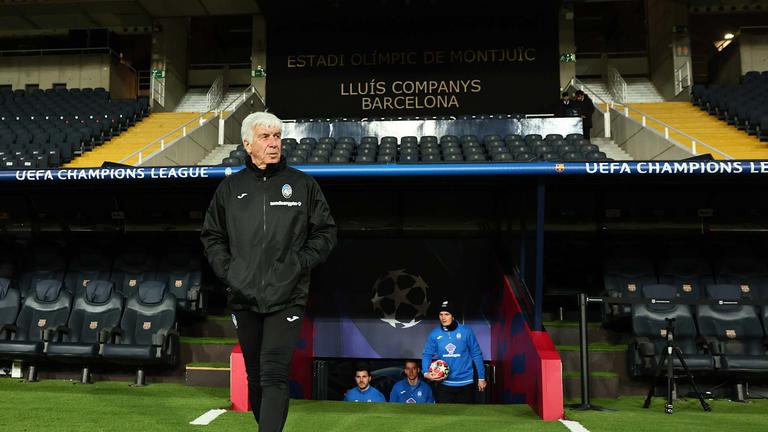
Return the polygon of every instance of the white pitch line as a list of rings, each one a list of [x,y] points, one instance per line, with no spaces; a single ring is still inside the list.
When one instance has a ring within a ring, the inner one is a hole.
[[[568,428],[570,432],[589,432],[588,429],[587,429],[578,422],[574,421],[566,420],[559,420],[560,422]]]
[[[202,415],[196,419],[189,423],[192,425],[208,425],[219,416],[228,410],[222,409],[212,409]]]

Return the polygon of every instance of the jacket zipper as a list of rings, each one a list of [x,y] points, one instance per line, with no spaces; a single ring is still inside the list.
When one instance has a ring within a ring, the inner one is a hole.
[[[263,259],[265,255],[266,231],[266,213],[267,209],[266,202],[266,193],[267,195],[266,186],[267,178],[265,173],[263,178],[264,190],[261,195],[263,200],[263,230],[261,238],[262,239],[261,246],[262,251],[261,254],[262,260],[259,260],[262,262],[261,277],[261,294],[264,295],[265,291],[265,276],[264,263]]]

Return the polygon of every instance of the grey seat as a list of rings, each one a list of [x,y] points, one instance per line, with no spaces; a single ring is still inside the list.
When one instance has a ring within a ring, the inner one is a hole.
[[[118,256],[114,263],[111,279],[115,284],[117,291],[127,297],[131,296],[142,282],[146,280],[151,280],[156,277],[157,263],[155,257],[142,248],[136,248],[126,251]]]
[[[44,354],[45,344],[52,336],[58,328],[66,325],[72,305],[72,296],[64,290],[62,282],[58,280],[41,280],[36,283],[32,295],[26,296],[15,324],[3,326],[0,332],[0,359],[25,359],[34,363],[29,369],[29,381],[35,381],[37,370],[34,362],[38,361]]]
[[[21,296],[18,290],[11,287],[11,283],[10,279],[4,278],[0,278],[0,334],[2,334],[6,325],[13,325],[15,322],[20,308],[21,300]]]
[[[61,328],[48,344],[47,357],[60,361],[80,363],[84,365],[81,377],[81,383],[90,383],[90,367],[99,357],[101,348],[110,333],[119,326],[122,313],[124,300],[122,296],[114,290],[114,282],[101,280],[92,280],[87,283],[85,289],[75,298],[67,327]]]
[[[176,297],[178,310],[200,314],[205,313],[205,294],[202,288],[202,264],[200,259],[185,248],[178,246],[168,252],[162,258],[158,267],[156,280],[165,283],[171,293]]]
[[[141,283],[136,293],[127,299],[119,329],[110,332],[110,339],[103,347],[103,359],[116,363],[138,365],[136,380],[137,385],[145,385],[144,368],[149,365],[173,365],[178,361],[179,343],[179,337],[176,328],[176,298],[167,291],[164,283],[155,281],[148,281]]]
[[[690,305],[676,304],[677,290],[673,285],[654,284],[642,286],[642,297],[647,299],[662,300],[651,304],[632,305],[632,329],[634,337],[628,347],[627,356],[627,363],[632,376],[648,376],[654,374],[663,352],[666,347],[666,339],[667,317],[675,320],[673,331],[674,342],[681,350],[687,366],[693,371],[711,372],[715,370],[715,358],[697,343],[697,331]],[[674,355],[672,359],[674,369],[681,369],[682,365]]]
[[[698,306],[696,317],[701,335],[705,339],[713,353],[720,356],[722,370],[734,376],[746,373],[768,374],[768,353],[764,342],[765,334],[755,307],[750,305],[738,305],[728,304],[729,301],[737,301],[741,299],[741,290],[738,285],[726,284],[714,284],[706,287],[708,297],[715,300],[717,304]]]

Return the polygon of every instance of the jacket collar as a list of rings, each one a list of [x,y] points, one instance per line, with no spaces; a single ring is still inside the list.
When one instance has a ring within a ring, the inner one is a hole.
[[[447,326],[443,326],[441,325],[442,330],[445,331],[451,332],[455,330],[458,326],[458,324],[456,320],[454,319],[451,323],[451,324]]]
[[[273,164],[267,164],[265,169],[258,168],[252,161],[250,157],[245,160],[246,168],[251,172],[257,176],[261,177],[265,177],[269,178],[280,172],[286,168],[287,164],[285,157],[281,155],[280,162]]]

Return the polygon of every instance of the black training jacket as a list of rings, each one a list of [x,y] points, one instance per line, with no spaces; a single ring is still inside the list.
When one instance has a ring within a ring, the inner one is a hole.
[[[266,169],[261,170],[248,160],[244,169],[224,179],[217,189],[208,209],[202,229],[201,236],[207,258],[216,275],[228,285],[230,306],[235,310],[251,310],[262,313],[274,312],[295,305],[306,305],[308,294],[310,269],[325,260],[336,243],[336,226],[320,187],[312,177],[286,165],[284,157],[279,163],[267,165]]]

